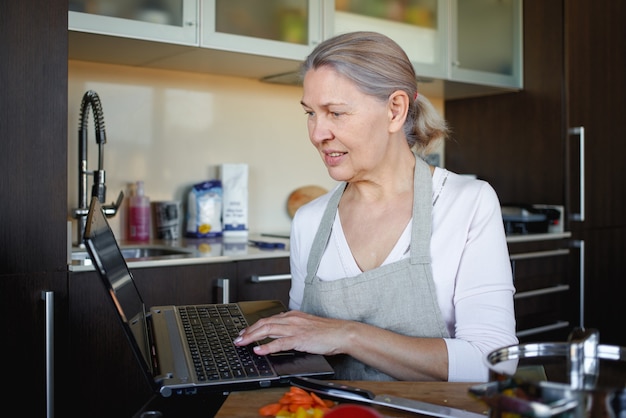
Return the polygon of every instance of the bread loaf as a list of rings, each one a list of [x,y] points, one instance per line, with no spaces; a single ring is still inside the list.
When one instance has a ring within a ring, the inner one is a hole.
[[[289,196],[287,203],[287,208],[289,216],[293,218],[298,208],[305,204],[326,193],[327,193],[327,189],[323,188],[323,187],[312,185],[301,187],[293,191]]]

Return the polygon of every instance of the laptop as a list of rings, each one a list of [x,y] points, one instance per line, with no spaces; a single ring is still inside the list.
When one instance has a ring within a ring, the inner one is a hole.
[[[292,377],[308,376],[322,378],[333,377],[334,371],[324,356],[292,351],[266,356],[258,356],[252,350],[253,344],[245,348],[237,347],[232,343],[239,330],[261,319],[287,310],[281,301],[268,300],[231,303],[176,306],[155,306],[147,308],[105,216],[98,198],[94,197],[91,202],[84,237],[86,248],[114,306],[134,354],[153,390],[164,397],[211,392],[226,393],[232,391],[287,385]],[[226,360],[210,358],[210,350],[239,360],[239,364],[234,366],[223,364]],[[209,338],[209,342],[201,342],[197,334],[203,334]],[[225,328],[233,325],[236,329],[229,331]]]

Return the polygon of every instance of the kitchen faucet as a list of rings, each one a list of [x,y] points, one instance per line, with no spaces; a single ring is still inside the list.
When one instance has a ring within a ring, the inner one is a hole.
[[[106,142],[106,137],[103,112],[100,100],[98,95],[95,91],[89,90],[84,95],[82,99],[80,111],[79,132],[78,139],[79,145],[78,190],[78,208],[74,209],[73,216],[78,220],[78,234],[76,246],[84,247],[83,236],[86,225],[89,203],[87,196],[87,175],[92,174],[94,178],[91,197],[97,197],[102,204],[106,199],[105,172],[103,168],[103,149]],[[87,129],[88,113],[91,108],[94,117],[96,140],[99,148],[98,159],[98,169],[94,171],[88,171],[87,154]],[[109,205],[104,205],[103,209],[106,216],[111,217],[115,215],[122,202],[124,195],[123,191],[120,191],[117,201]]]

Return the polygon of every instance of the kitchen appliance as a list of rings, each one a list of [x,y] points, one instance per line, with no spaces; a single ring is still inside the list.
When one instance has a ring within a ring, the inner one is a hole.
[[[626,348],[599,344],[599,331],[592,329],[575,328],[566,342],[558,343],[554,342],[522,344],[502,348],[494,351],[487,355],[486,360],[490,369],[490,382],[470,387],[468,392],[490,406],[490,418],[500,418],[513,416],[534,417],[571,417],[579,418],[626,417]]]
[[[519,234],[546,233],[559,233],[563,232],[563,216],[564,210],[563,206],[539,204],[506,204],[501,206],[506,235]]]

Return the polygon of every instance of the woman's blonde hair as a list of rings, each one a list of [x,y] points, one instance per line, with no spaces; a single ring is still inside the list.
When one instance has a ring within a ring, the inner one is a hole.
[[[405,91],[410,99],[409,111],[404,126],[405,135],[409,146],[414,148],[417,153],[423,156],[439,141],[445,139],[448,134],[447,123],[434,108],[428,99],[417,92],[417,80],[414,68],[403,49],[394,41],[386,36],[376,32],[360,31],[338,35],[319,44],[301,65],[301,74],[302,79],[309,70],[327,66],[332,68],[340,74],[350,80],[364,93],[385,101],[397,90]]]

